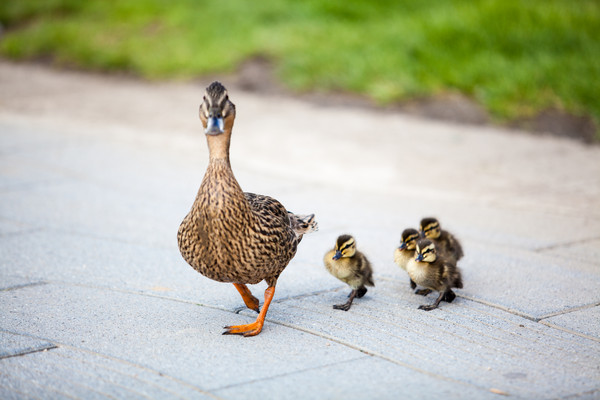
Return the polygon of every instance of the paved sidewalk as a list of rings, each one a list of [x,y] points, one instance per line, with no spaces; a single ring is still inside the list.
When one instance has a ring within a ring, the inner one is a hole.
[[[295,257],[281,276],[262,334],[253,338],[221,335],[223,325],[250,323],[256,316],[247,310],[233,286],[214,282],[193,271],[180,257],[175,239],[178,226],[191,205],[207,165],[207,149],[197,112],[205,83],[148,83],[0,62],[0,399],[42,398],[329,399],[469,398],[600,399],[600,148],[554,138],[541,138],[495,128],[433,122],[388,113],[307,103],[290,98],[259,96],[228,87],[238,111],[232,142],[232,166],[243,190],[272,195],[293,212],[316,214],[321,230],[304,238]],[[460,265],[465,285],[454,302],[427,313],[416,308],[434,300],[434,293],[425,299],[410,292],[407,275],[392,262],[403,229],[432,214],[461,239],[466,254]],[[322,257],[340,233],[352,233],[374,265],[376,285],[346,313],[331,308],[344,300],[349,290],[324,270]],[[265,283],[250,287],[261,300]]]

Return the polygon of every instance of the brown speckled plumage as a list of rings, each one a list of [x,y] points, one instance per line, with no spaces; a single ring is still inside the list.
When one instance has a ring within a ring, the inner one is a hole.
[[[366,286],[374,286],[372,265],[364,254],[356,250],[355,239],[350,235],[340,235],[336,241],[335,247],[325,254],[323,261],[327,271],[337,278],[351,287],[353,291],[348,295],[349,299],[345,304],[335,305],[332,308],[348,311],[352,304],[355,297],[362,298],[367,292]]]
[[[438,307],[441,300],[452,302],[456,296],[451,288],[463,288],[461,273],[453,259],[442,254],[436,253],[436,246],[432,240],[428,239],[420,239],[417,243],[415,258],[409,261],[407,265],[407,271],[410,277],[415,283],[428,289],[438,291],[439,295],[433,305],[423,305],[418,308],[429,311]]]
[[[420,229],[424,237],[434,241],[437,251],[445,257],[450,257],[456,262],[460,260],[464,255],[462,247],[459,241],[450,232],[441,229],[439,221],[435,218],[429,217],[427,218],[423,218],[420,223]]]
[[[200,116],[206,129],[206,134],[210,155],[209,163],[192,208],[179,227],[178,242],[182,256],[194,269],[210,279],[237,284],[256,284],[264,279],[273,290],[280,274],[295,254],[302,235],[318,229],[313,215],[301,216],[289,213],[279,201],[271,197],[250,193],[244,193],[235,178],[229,162],[229,145],[235,112],[235,108],[228,98],[225,88],[218,83],[213,83],[209,88],[200,109]],[[240,333],[248,336],[259,333],[263,322],[257,331],[238,331],[230,329],[224,333]],[[247,305],[249,296],[258,302],[250,293],[246,296],[240,291]],[[267,299],[263,308],[268,308]],[[218,129],[217,125],[222,126],[222,130]]]

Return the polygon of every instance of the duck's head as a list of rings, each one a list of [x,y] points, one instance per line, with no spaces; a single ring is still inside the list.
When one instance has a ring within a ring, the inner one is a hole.
[[[342,235],[337,238],[336,244],[334,249],[335,253],[332,259],[337,260],[343,257],[351,257],[355,255],[356,251],[355,239],[350,235]]]
[[[420,223],[420,230],[422,234],[425,238],[432,239],[436,239],[440,237],[441,231],[439,222],[436,218],[428,217],[430,218],[423,218]]]
[[[419,231],[415,229],[411,228],[407,228],[402,232],[400,245],[399,248],[401,250],[414,250],[416,246],[416,242],[420,237]]]
[[[415,260],[430,263],[435,262],[436,258],[437,258],[435,246],[432,240],[424,238],[417,241],[416,246]]]
[[[207,87],[203,100],[199,110],[199,115],[205,130],[205,135],[219,135],[227,130],[231,130],[235,116],[235,105],[229,100],[226,88],[219,82],[215,81]]]

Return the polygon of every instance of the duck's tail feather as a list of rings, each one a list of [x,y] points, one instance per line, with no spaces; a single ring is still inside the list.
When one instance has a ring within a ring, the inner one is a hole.
[[[314,214],[306,215],[300,215],[292,213],[288,211],[288,214],[292,228],[300,238],[303,234],[307,234],[318,230],[318,224],[314,217]]]

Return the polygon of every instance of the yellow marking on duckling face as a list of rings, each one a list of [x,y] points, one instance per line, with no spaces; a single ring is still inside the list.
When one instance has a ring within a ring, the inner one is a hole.
[[[429,224],[424,227],[420,227],[426,237],[431,239],[435,239],[439,237],[441,233],[440,227],[438,222],[434,222]]]
[[[422,256],[422,261],[431,263],[435,261],[436,259],[436,254],[435,245],[432,243],[426,246],[427,247],[421,248],[418,244],[417,247],[416,254]]]
[[[336,241],[336,245],[335,249],[340,252],[342,253],[342,257],[352,257],[355,253],[355,242],[354,238],[351,238],[344,242],[340,245]]]

